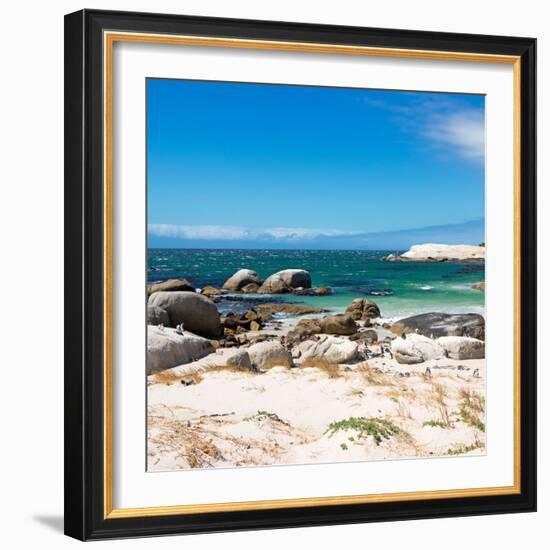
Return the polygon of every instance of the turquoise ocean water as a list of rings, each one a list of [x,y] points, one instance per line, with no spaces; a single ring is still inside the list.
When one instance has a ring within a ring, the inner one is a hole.
[[[484,293],[471,288],[472,284],[485,280],[484,265],[475,263],[415,263],[383,262],[380,258],[396,251],[259,250],[167,249],[148,249],[148,283],[179,277],[186,277],[198,288],[208,285],[221,287],[227,278],[240,268],[256,270],[262,279],[282,269],[297,268],[308,270],[312,277],[313,286],[328,286],[334,291],[331,296],[316,297],[277,295],[276,300],[297,302],[315,305],[341,312],[354,298],[367,297],[378,303],[383,317],[400,317],[428,311],[438,311],[450,313],[467,312],[484,313]]]

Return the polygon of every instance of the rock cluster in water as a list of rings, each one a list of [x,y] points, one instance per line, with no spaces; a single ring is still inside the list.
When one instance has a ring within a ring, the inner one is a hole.
[[[301,293],[324,289],[312,289],[310,273],[300,269],[290,269],[277,272],[262,282],[256,271],[241,269],[228,279],[221,289],[210,286],[197,291],[187,279],[174,279],[149,286],[147,314],[148,330],[147,373],[152,373],[182,365],[200,363],[203,358],[213,357],[209,364],[216,364],[216,349],[232,347],[234,352],[226,358],[227,364],[235,368],[263,371],[275,366],[293,367],[307,360],[320,359],[336,364],[348,364],[382,356],[406,366],[444,358],[463,360],[484,358],[485,321],[479,314],[452,314],[433,312],[412,316],[388,325],[378,320],[381,315],[379,305],[365,297],[352,300],[343,314],[325,314],[326,310],[308,305],[292,303],[259,303],[239,313],[228,311],[221,316],[215,302],[228,293],[253,293],[262,294]],[[277,330],[276,321],[279,315],[293,316],[316,315],[298,321],[291,330]]]

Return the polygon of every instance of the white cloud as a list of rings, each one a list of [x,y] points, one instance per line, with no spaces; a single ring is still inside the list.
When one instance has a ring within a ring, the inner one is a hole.
[[[341,237],[360,237],[365,233],[330,229],[326,230],[306,228],[293,228],[279,227],[263,229],[254,229],[236,226],[204,225],[181,225],[159,224],[149,224],[148,229],[149,234],[159,237],[166,237],[190,240],[264,241],[311,241],[321,239],[329,239]]]
[[[373,107],[393,113],[394,120],[402,129],[411,133],[420,138],[428,145],[443,152],[453,154],[474,162],[483,161],[485,153],[485,132],[484,109],[469,106],[456,97],[452,100],[447,97],[437,95],[429,97],[419,94],[405,94],[403,104],[398,104],[380,99],[367,99],[366,103]]]
[[[424,136],[432,142],[437,147],[446,146],[450,146],[461,156],[468,159],[479,161],[484,160],[485,150],[485,128],[483,114],[482,112],[472,110],[446,114],[440,114],[434,115],[429,123],[425,128],[423,132]]]
[[[148,227],[149,234],[161,237],[165,237],[195,240],[237,240],[246,239],[248,234],[247,230],[243,227],[231,226],[203,225],[181,225],[159,224],[150,224]]]
[[[281,227],[277,228],[270,228],[258,231],[258,236],[267,236],[274,239],[297,240],[307,240],[326,237],[324,238],[347,236],[355,236],[360,235],[360,233],[340,230],[326,230],[303,228],[290,228]]]

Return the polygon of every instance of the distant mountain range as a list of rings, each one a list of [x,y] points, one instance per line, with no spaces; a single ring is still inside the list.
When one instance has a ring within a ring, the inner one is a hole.
[[[402,230],[371,233],[333,230],[319,230],[304,228],[276,228],[257,230],[239,227],[225,226],[186,226],[153,224],[148,227],[148,248],[220,248],[243,249],[328,249],[391,250],[399,251],[408,249],[412,245],[421,243],[478,244],[485,241],[485,225],[484,218],[457,224],[431,226]]]

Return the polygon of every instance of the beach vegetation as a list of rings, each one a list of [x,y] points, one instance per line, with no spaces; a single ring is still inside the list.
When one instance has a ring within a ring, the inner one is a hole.
[[[241,375],[250,376],[259,374],[259,372],[255,370],[240,367],[232,365],[217,365],[208,368],[208,372],[229,372]]]
[[[263,370],[270,370],[271,368],[278,367],[282,367],[290,369],[292,365],[290,363],[288,360],[281,358],[268,358],[263,365]]]
[[[380,371],[379,369],[371,368],[366,361],[359,364],[355,369],[366,383],[371,386],[391,386],[395,385],[395,383],[390,376],[387,375]]]
[[[454,414],[458,419],[482,432],[485,432],[486,427],[482,417],[485,411],[485,397],[480,393],[464,388],[459,391],[459,396],[461,400],[458,407],[458,412],[454,413]]]
[[[322,357],[311,357],[305,359],[300,366],[302,369],[307,368],[316,368],[324,372],[328,377],[332,379],[341,377],[342,375],[339,365],[328,361]]]
[[[455,456],[465,454],[474,450],[481,449],[485,448],[485,444],[477,439],[472,444],[468,445],[459,445],[452,447],[447,450],[446,454],[450,456]]]
[[[401,398],[398,398],[396,402],[396,409],[397,415],[398,417],[412,419],[412,415],[411,414],[410,409],[405,400]]]
[[[440,420],[427,420],[429,421],[424,421],[422,424],[423,427],[436,427],[446,429],[452,426],[447,424],[446,424]]]
[[[248,416],[243,418],[244,421],[254,421],[254,420],[258,421],[269,420],[288,426],[290,424],[283,420],[275,413],[270,412],[263,410],[258,410],[254,415]]]
[[[330,423],[325,432],[329,434],[329,437],[340,431],[346,431],[354,430],[357,434],[357,439],[365,439],[370,435],[374,440],[376,445],[380,445],[384,440],[402,432],[400,428],[390,421],[384,418],[366,417],[350,417],[350,418]]]
[[[467,388],[462,388],[459,392],[459,397],[469,409],[481,413],[485,413],[485,399],[484,395],[478,392],[473,391]]]
[[[448,396],[448,392],[444,385],[437,383],[432,383],[432,400],[439,411],[442,423],[447,426],[451,425],[448,408],[445,400]]]
[[[153,383],[168,385],[171,385],[177,383],[188,385],[199,384],[203,380],[202,376],[198,373],[183,374],[179,374],[175,372],[171,369],[167,369],[153,374],[151,378],[152,378]]]

